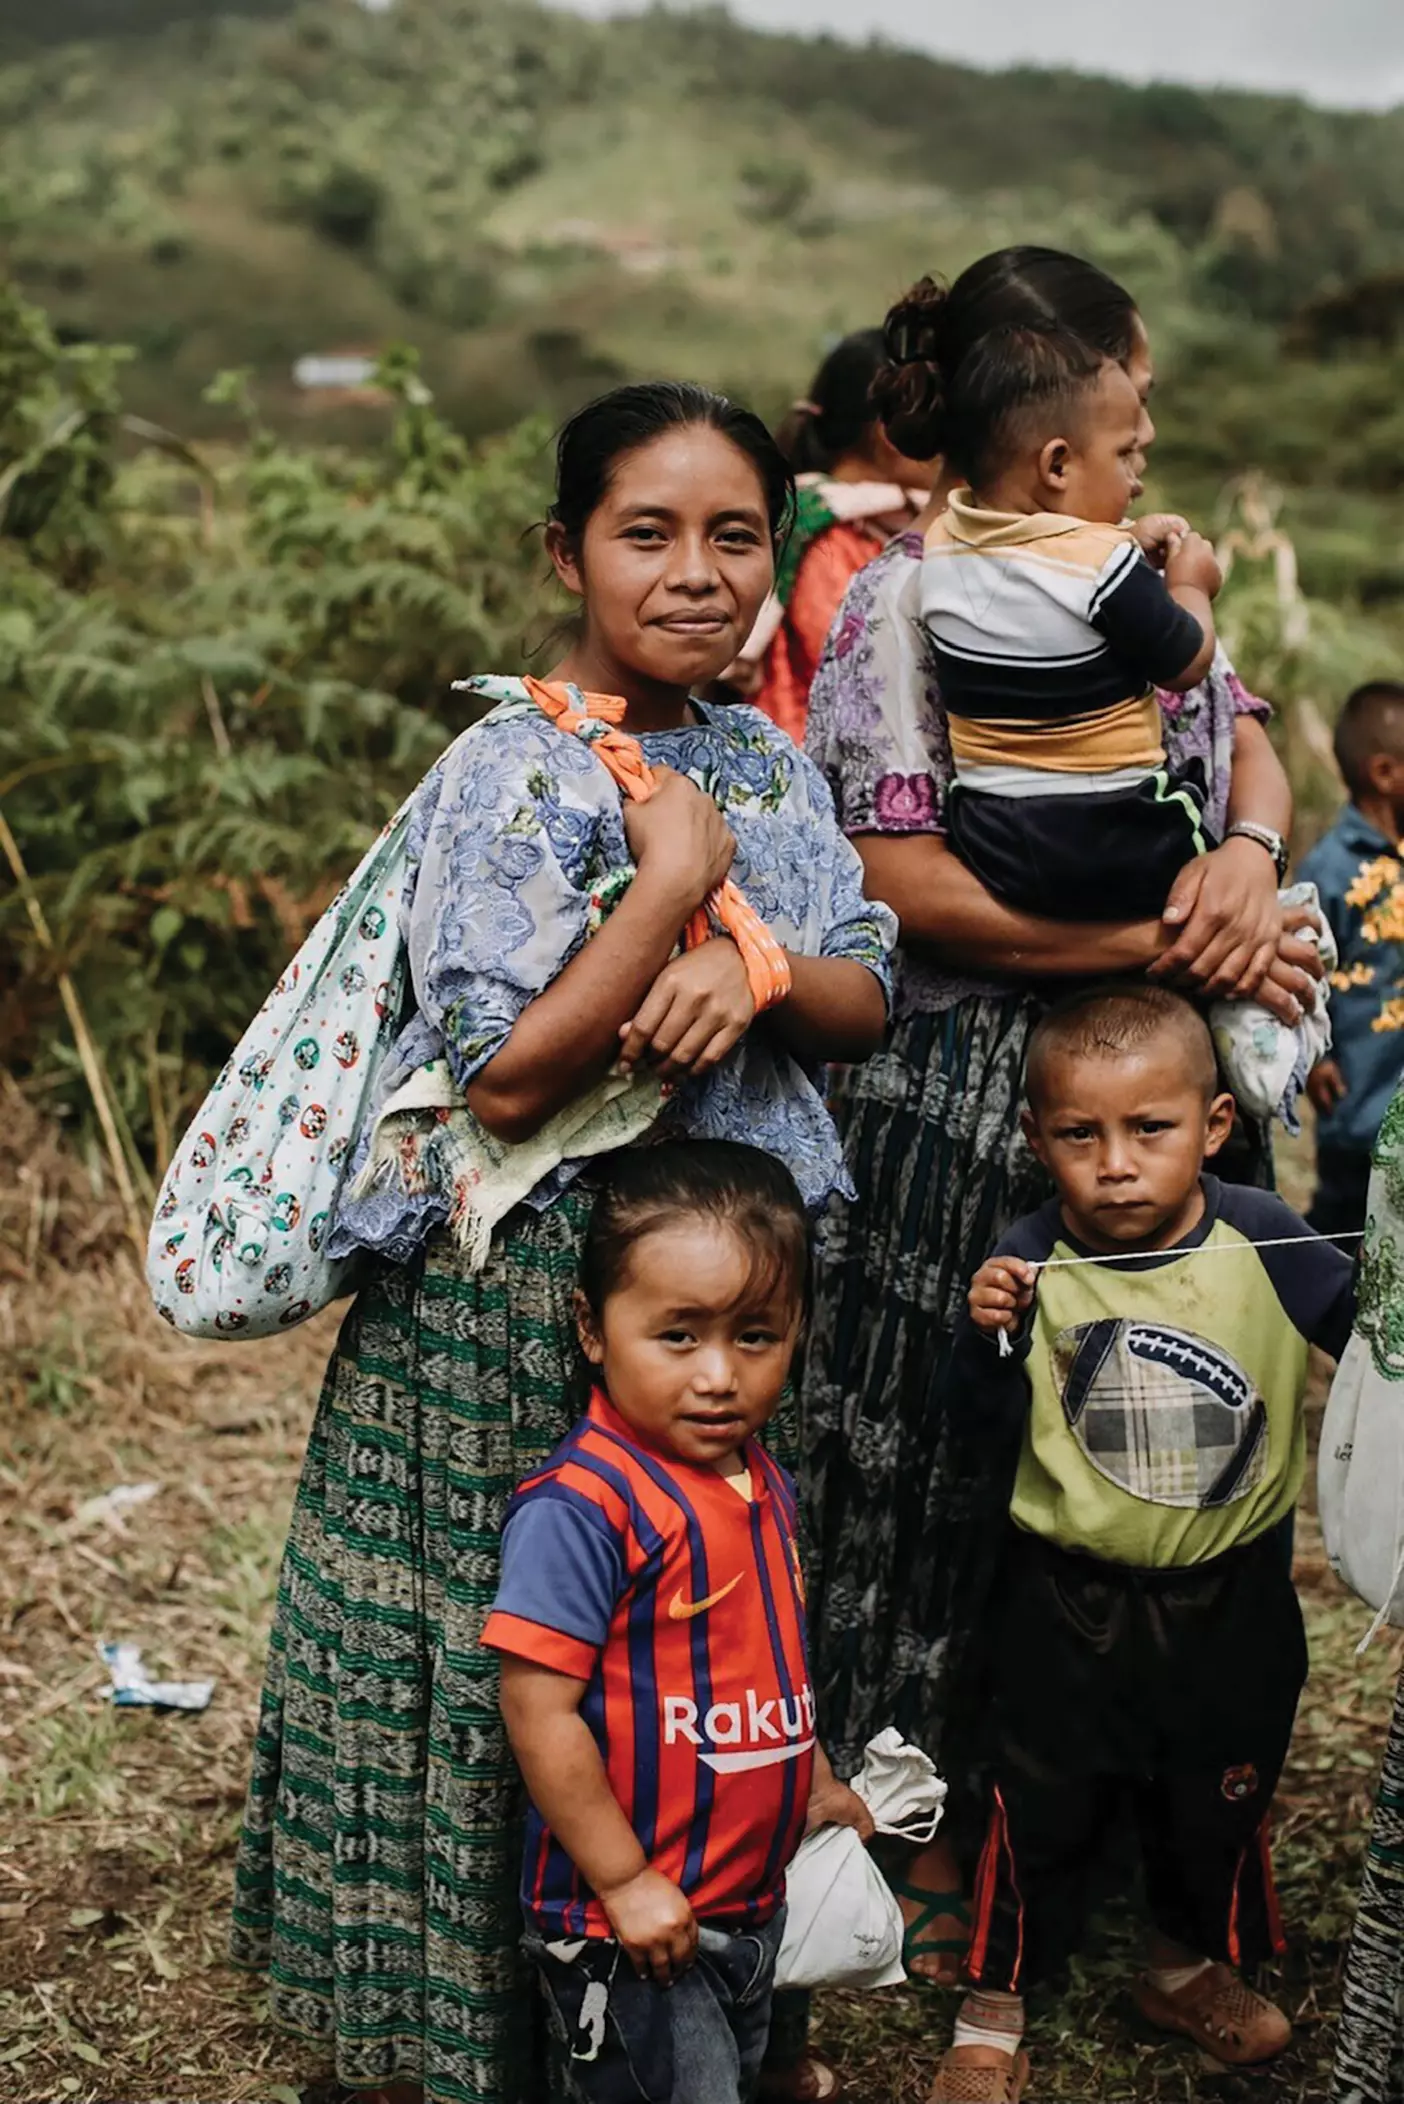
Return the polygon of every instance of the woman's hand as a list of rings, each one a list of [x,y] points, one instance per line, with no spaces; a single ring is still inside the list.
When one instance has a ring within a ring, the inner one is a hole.
[[[1284,909],[1278,951],[1268,974],[1250,995],[1290,1027],[1300,1021],[1325,971],[1318,944],[1306,931],[1315,929],[1316,917],[1305,908]]]
[[[1027,1261],[1012,1257],[990,1258],[976,1273],[969,1290],[968,1303],[972,1320],[977,1328],[988,1335],[1016,1331],[1023,1316],[1032,1305],[1037,1277],[1037,1267]]]
[[[628,1070],[649,1059],[666,1081],[687,1073],[698,1075],[716,1066],[748,1030],[756,1011],[746,969],[736,945],[727,937],[715,937],[671,961],[658,976],[634,1018],[622,1027],[620,1062]]]
[[[1341,1067],[1335,1059],[1329,1057],[1318,1062],[1307,1076],[1306,1091],[1318,1114],[1329,1114],[1348,1096],[1349,1090]]]
[[[727,689],[738,699],[749,700],[759,693],[764,683],[764,660],[739,656],[719,675],[714,683]]]
[[[666,1987],[695,1961],[698,1944],[698,1925],[691,1906],[680,1888],[663,1874],[648,1867],[622,1885],[598,1894],[615,1936],[640,1977],[649,1978]]]
[[[641,879],[666,888],[670,903],[677,899],[679,927],[727,876],[735,853],[735,838],[714,802],[687,778],[662,765],[654,770],[658,785],[653,795],[642,802],[627,801],[623,812],[626,836]]]
[[[1163,918],[1167,929],[1177,932],[1152,969],[1151,977],[1185,982],[1204,997],[1253,998],[1272,968],[1283,934],[1283,910],[1279,903],[1277,874],[1271,859],[1256,842],[1237,837],[1186,865],[1173,885]]]

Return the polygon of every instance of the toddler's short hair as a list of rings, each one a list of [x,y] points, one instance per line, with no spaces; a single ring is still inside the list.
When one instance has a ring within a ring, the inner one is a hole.
[[[996,329],[968,355],[961,367],[949,403],[951,430],[948,451],[953,464],[970,477],[977,489],[1074,421],[1109,361],[1069,331],[1019,328]]]
[[[659,1228],[699,1217],[731,1227],[752,1253],[753,1271],[769,1284],[788,1284],[799,1302],[806,1294],[809,1260],[809,1222],[801,1194],[787,1166],[765,1151],[737,1141],[665,1142],[623,1150],[614,1157],[596,1201],[580,1260],[580,1287],[592,1315],[598,1320],[605,1302],[625,1278],[632,1245]]]
[[[1027,1055],[1026,1095],[1035,1114],[1047,1100],[1051,1069],[1060,1060],[1091,1057],[1113,1058],[1140,1050],[1161,1036],[1177,1040],[1187,1076],[1193,1077],[1208,1102],[1218,1086],[1217,1064],[1209,1029],[1201,1013],[1182,995],[1150,982],[1111,982],[1081,990],[1057,1002],[1034,1028]]]
[[[1388,680],[1374,680],[1361,685],[1350,694],[1343,705],[1335,727],[1333,743],[1336,762],[1353,799],[1369,789],[1368,767],[1371,757],[1382,751],[1396,757],[1404,757],[1404,684]]]

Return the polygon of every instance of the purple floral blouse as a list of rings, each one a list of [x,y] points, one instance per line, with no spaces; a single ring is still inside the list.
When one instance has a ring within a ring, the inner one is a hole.
[[[947,724],[926,636],[919,618],[922,536],[912,531],[896,537],[849,584],[810,691],[806,751],[828,781],[840,826],[846,834],[945,834],[945,803],[953,774]],[[1220,834],[1226,821],[1236,719],[1244,714],[1267,720],[1269,704],[1247,692],[1221,647],[1205,680],[1186,694],[1160,694],[1171,763],[1201,762],[1208,785],[1207,821]],[[1007,984],[952,975],[930,954],[898,949],[897,1014],[944,1010],[969,995],[1003,994]]]

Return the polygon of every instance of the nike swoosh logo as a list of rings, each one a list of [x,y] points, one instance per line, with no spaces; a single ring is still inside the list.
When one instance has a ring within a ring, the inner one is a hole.
[[[812,1752],[817,1741],[811,1737],[802,1742],[781,1747],[731,1752],[699,1752],[697,1757],[700,1763],[719,1774],[731,1774],[751,1771],[770,1765],[778,1765],[799,1759]]]
[[[738,1573],[729,1583],[700,1600],[691,1602],[686,1600],[680,1591],[674,1595],[669,1603],[668,1614],[670,1619],[677,1621],[689,1620],[707,1611],[724,1599],[741,1583],[744,1573]]]

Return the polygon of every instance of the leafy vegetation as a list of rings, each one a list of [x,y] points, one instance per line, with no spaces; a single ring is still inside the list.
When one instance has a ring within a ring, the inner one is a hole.
[[[219,1968],[259,1638],[328,1324],[324,1320],[239,1362],[151,1327],[96,1132],[138,1193],[324,898],[453,731],[452,677],[523,664],[556,618],[530,528],[546,505],[550,418],[625,373],[687,370],[779,412],[833,332],[873,320],[909,278],[1011,239],[1044,239],[1091,253],[1137,289],[1161,365],[1157,499],[1189,510],[1234,546],[1222,624],[1245,677],[1280,703],[1278,729],[1309,834],[1339,795],[1325,757],[1331,708],[1354,681],[1404,664],[1404,117],[1344,117],[1287,101],[1022,73],[988,77],[899,53],[745,32],[722,13],[595,25],[517,0],[407,0],[376,17],[343,0],[0,0],[0,846],[15,882],[0,881],[0,1388],[15,1661],[0,1680],[0,1800],[22,1838],[0,1920],[0,2055],[15,2099],[143,2097],[173,2072],[192,2099],[294,2097],[322,2059],[272,2036],[257,1995]],[[1339,1969],[1395,1647],[1353,1657],[1361,1616],[1330,1581],[1309,1520],[1299,1543],[1315,1669],[1281,1803],[1284,1889],[1296,1945],[1280,1990],[1299,2027],[1273,2094],[1321,2104]],[[1036,2041],[1046,2094],[1166,2104],[1189,2093],[1184,2054],[1129,2029],[1120,1990],[1135,1950],[1121,1911],[1102,1924],[1069,1995],[1037,2006]],[[944,2011],[920,1993],[824,1999],[819,2024],[862,2098],[924,2096]],[[216,1706],[201,1719],[121,1718],[97,1705],[93,1639],[137,1626],[157,1665],[219,1675]],[[85,1539],[85,1503],[114,1474],[166,1483],[151,1525]],[[312,407],[290,376],[302,352],[378,353],[376,386]]]
[[[1008,239],[1042,239],[1088,252],[1135,286],[1154,334],[1167,404],[1162,470],[1197,509],[1213,503],[1223,479],[1255,465],[1304,495],[1293,516],[1308,588],[1396,600],[1404,591],[1404,188],[1404,116],[1317,110],[1297,100],[1021,71],[992,76],[885,47],[753,32],[716,8],[595,23],[524,0],[402,0],[382,14],[343,0],[59,0],[53,9],[0,0],[0,263],[49,313],[64,342],[129,343],[128,406],[189,436],[234,436],[227,407],[204,396],[212,372],[247,365],[274,429],[363,445],[378,437],[382,413],[348,395],[308,395],[292,378],[300,355],[415,341],[444,413],[470,435],[502,430],[534,410],[553,415],[626,373],[682,370],[781,413],[834,333],[871,322],[920,270],[955,269]]]
[[[158,1157],[321,900],[451,732],[450,677],[517,664],[548,628],[530,525],[544,511],[549,418],[625,373],[689,370],[779,412],[832,331],[872,319],[914,273],[1016,238],[1050,239],[1095,255],[1138,290],[1162,372],[1156,496],[1224,528],[1242,468],[1275,478],[1308,601],[1282,600],[1270,549],[1242,553],[1224,615],[1246,675],[1289,704],[1282,731],[1311,825],[1335,794],[1320,761],[1330,709],[1355,678],[1397,668],[1404,625],[1404,200],[1391,180],[1404,120],[1325,113],[1286,101],[1020,73],[991,77],[884,49],[756,34],[717,11],[598,24],[515,0],[405,0],[378,16],[343,0],[199,9],[180,0],[104,0],[105,41],[40,41],[0,2],[0,599],[0,808],[26,881],[0,896],[0,1056],[67,1114],[89,1116],[79,1014],[105,1067],[131,1165]],[[298,354],[358,347],[381,356],[379,386],[310,400],[291,379]],[[62,0],[48,26],[98,27],[88,0]]]
[[[0,1059],[67,1104],[82,1100],[71,1035],[59,1011],[61,973],[70,973],[104,1056],[127,1129],[159,1154],[349,863],[454,731],[447,685],[461,671],[521,661],[543,558],[521,531],[544,510],[547,427],[533,422],[473,453],[436,415],[408,353],[386,358],[378,379],[395,404],[386,444],[373,456],[286,449],[261,424],[244,375],[226,375],[215,392],[247,420],[247,445],[206,460],[173,440],[117,467],[116,363],[109,352],[64,352],[37,311],[10,296],[0,303],[0,383],[11,391],[0,443],[0,800],[29,883],[0,894]]]

